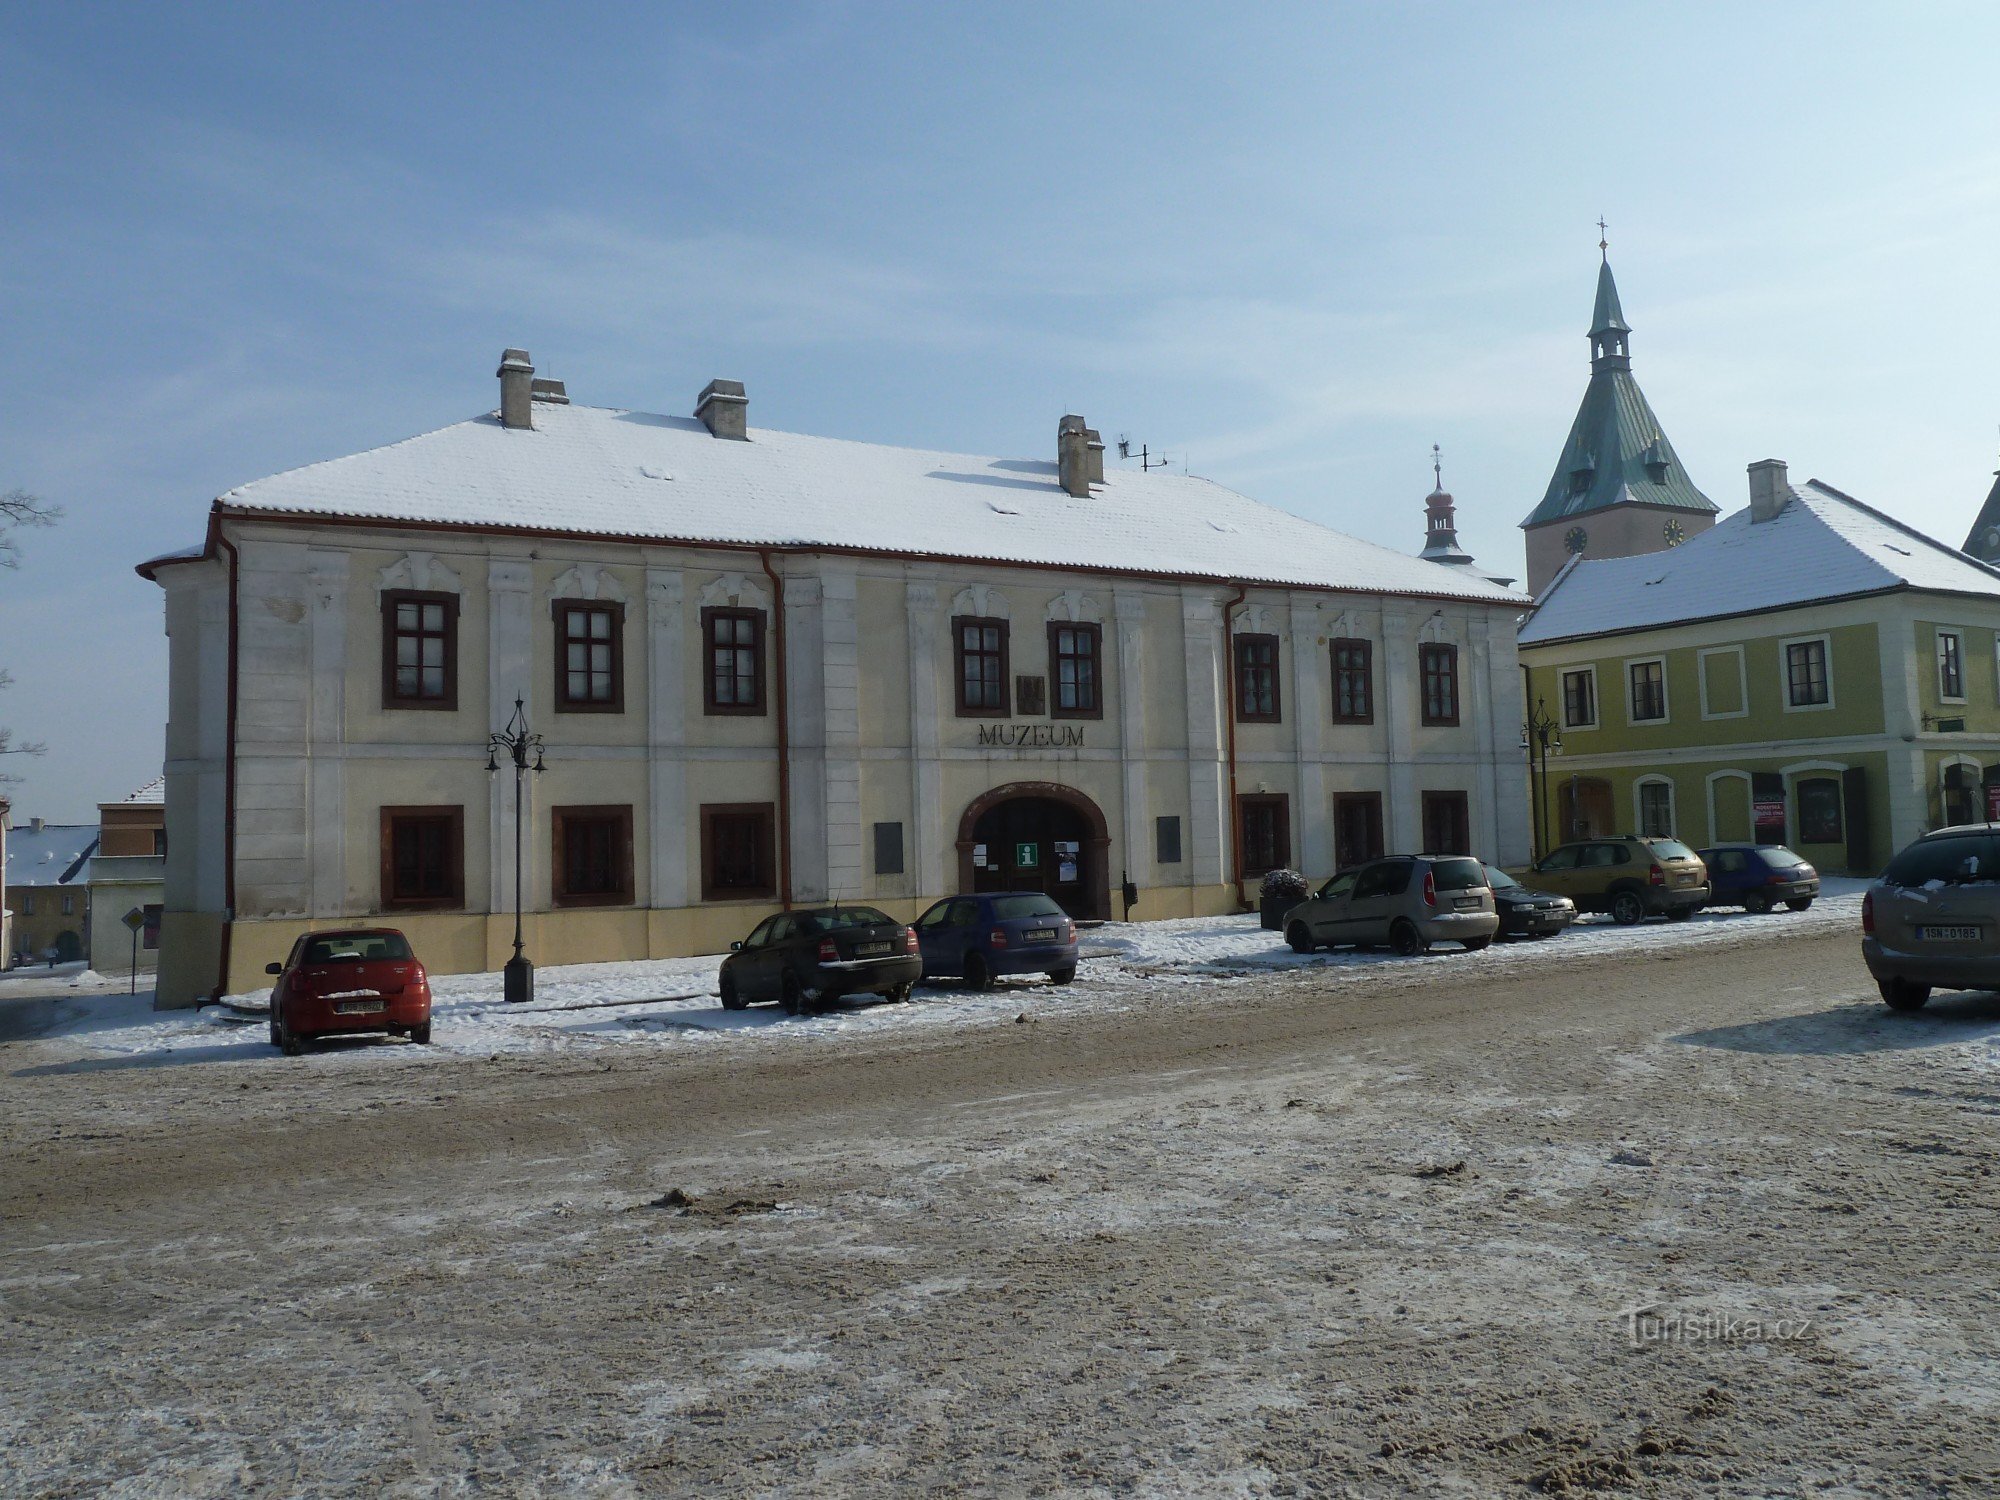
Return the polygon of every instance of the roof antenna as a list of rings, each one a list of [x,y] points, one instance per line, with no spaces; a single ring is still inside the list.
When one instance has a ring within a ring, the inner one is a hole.
[[[1164,454],[1157,457],[1152,456],[1147,445],[1140,444],[1140,453],[1142,464],[1142,472],[1155,468],[1164,468],[1172,461]],[[1128,436],[1121,435],[1117,442],[1118,452],[1120,460],[1128,460],[1131,456],[1131,445]]]

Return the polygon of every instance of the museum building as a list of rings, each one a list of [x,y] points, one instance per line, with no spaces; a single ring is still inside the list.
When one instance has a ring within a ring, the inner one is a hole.
[[[259,988],[302,930],[357,919],[401,927],[435,973],[496,970],[511,950],[516,892],[515,774],[488,746],[517,713],[542,743],[522,786],[520,886],[529,954],[544,965],[722,952],[769,911],[832,899],[867,901],[907,920],[936,898],[965,890],[1043,889],[1079,917],[1157,919],[1239,910],[1268,869],[1294,865],[1313,877],[1387,850],[1464,850],[1512,863],[1529,852],[1515,630],[1527,600],[1472,571],[1388,551],[1192,476],[1112,466],[1081,417],[1062,418],[1053,460],[993,460],[752,428],[741,384],[711,381],[690,418],[577,405],[512,349],[502,357],[499,410],[409,440],[245,484],[214,501],[203,543],[140,566],[164,591],[171,669],[166,754],[167,885],[158,989],[163,1007]]]

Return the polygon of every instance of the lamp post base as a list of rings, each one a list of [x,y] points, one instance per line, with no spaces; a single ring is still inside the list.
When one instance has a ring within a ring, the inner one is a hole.
[[[534,995],[534,966],[525,956],[517,954],[506,962],[503,968],[503,989],[505,1002],[511,1004],[532,1002]]]

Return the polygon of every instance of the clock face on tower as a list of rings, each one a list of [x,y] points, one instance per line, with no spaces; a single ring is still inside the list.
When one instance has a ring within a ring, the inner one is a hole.
[[[1588,545],[1588,532],[1580,525],[1569,529],[1564,538],[1564,544],[1567,551],[1572,554],[1582,554]]]
[[[1666,543],[1669,547],[1679,546],[1686,538],[1686,533],[1682,522],[1676,518],[1670,518],[1663,525],[1663,536]]]

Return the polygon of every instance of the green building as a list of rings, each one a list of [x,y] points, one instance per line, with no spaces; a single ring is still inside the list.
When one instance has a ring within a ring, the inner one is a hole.
[[[1751,505],[1670,550],[1609,560],[1575,556],[1542,594],[1519,639],[1529,704],[1554,720],[1559,749],[1531,779],[1538,844],[1619,832],[1675,835],[1696,846],[1731,839],[1787,843],[1828,873],[1874,873],[1903,845],[1929,829],[1987,817],[1985,785],[2000,793],[2000,571],[1815,480],[1794,488],[1781,462],[1750,465]]]

